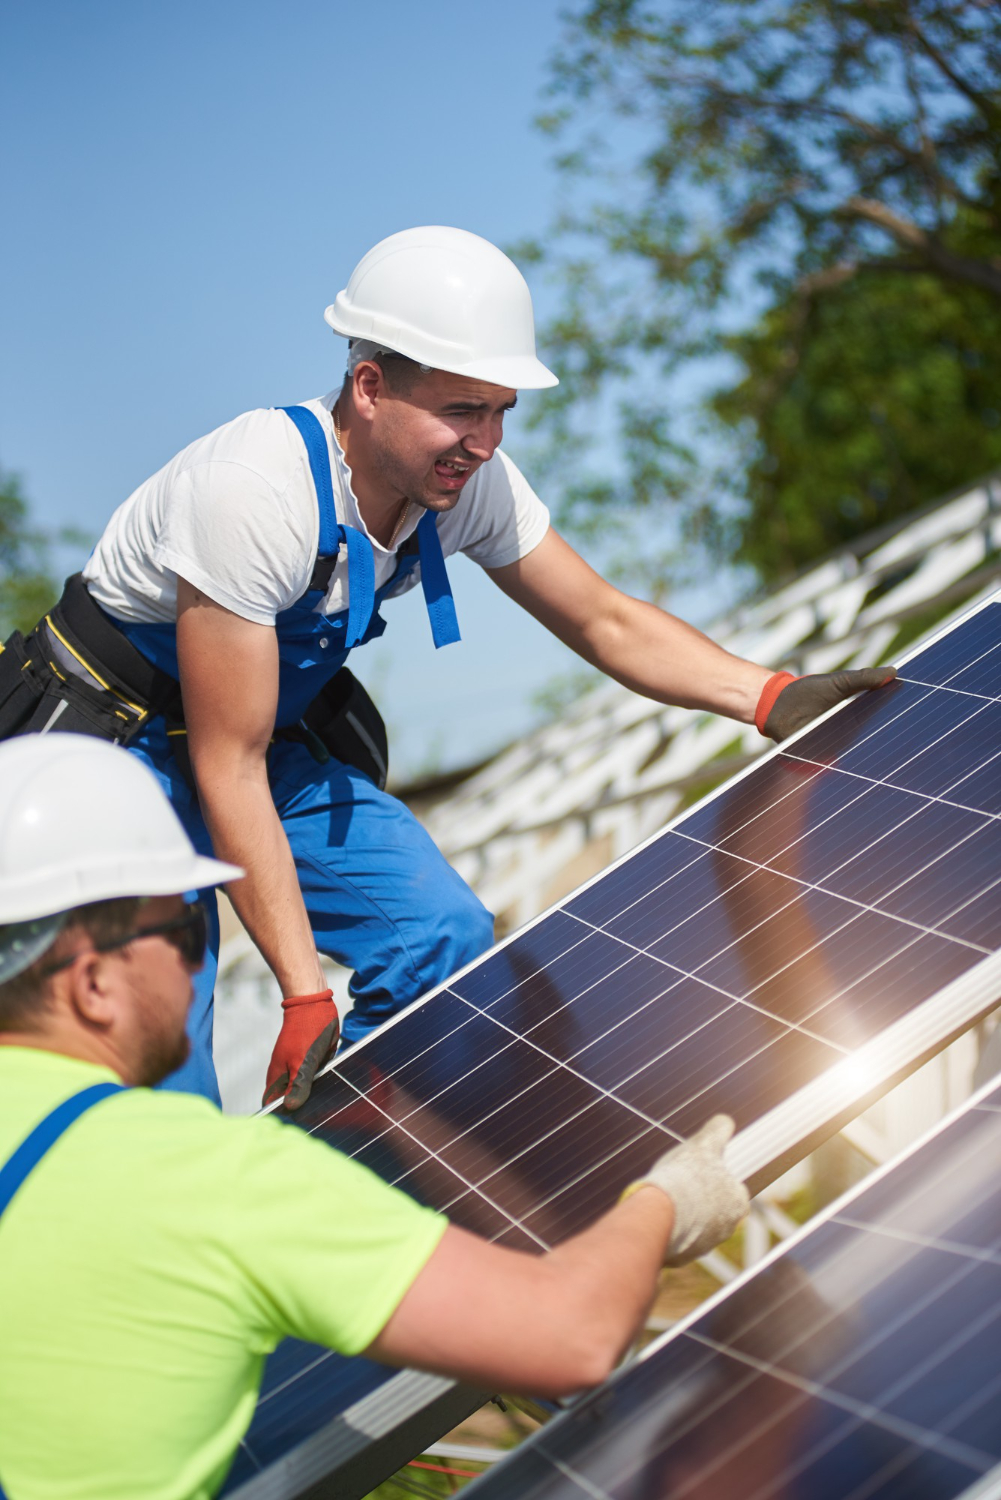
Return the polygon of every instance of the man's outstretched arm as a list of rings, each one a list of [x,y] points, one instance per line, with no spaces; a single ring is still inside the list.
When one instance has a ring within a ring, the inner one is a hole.
[[[845,697],[865,688],[880,686],[894,675],[892,667],[794,678],[734,656],[693,627],[653,605],[628,596],[600,577],[555,530],[550,529],[539,545],[524,558],[489,573],[498,586],[579,655],[632,690],[657,701],[716,712],[745,723],[757,722],[760,731],[781,740]]]
[[[614,1208],[585,1230],[540,1256],[500,1248],[452,1225],[367,1354],[385,1362],[451,1375],[494,1390],[555,1396],[571,1394],[606,1379],[641,1328],[655,1294],[661,1266],[696,1259],[728,1236],[748,1209],[747,1192],[723,1165],[723,1151],[734,1127],[719,1115],[688,1141],[666,1153]]]

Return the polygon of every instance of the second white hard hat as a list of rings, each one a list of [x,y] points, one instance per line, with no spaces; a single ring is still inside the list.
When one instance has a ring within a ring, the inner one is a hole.
[[[433,368],[516,389],[546,388],[559,381],[537,357],[531,293],[522,275],[508,256],[484,238],[463,230],[440,225],[403,230],[377,243],[356,266],[347,285],[325,311],[325,321],[340,335],[368,340]]]
[[[21,736],[0,745],[0,924],[9,924],[47,916],[96,901],[118,897],[167,895],[216,885],[243,875],[240,868],[197,854],[153,773],[128,751],[86,735],[53,733]]]

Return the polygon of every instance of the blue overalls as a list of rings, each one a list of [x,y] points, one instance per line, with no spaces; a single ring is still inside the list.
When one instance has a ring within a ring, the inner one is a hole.
[[[81,1115],[110,1095],[124,1091],[124,1085],[108,1082],[103,1082],[89,1086],[64,1100],[39,1122],[0,1168],[0,1219],[25,1180],[64,1133]],[[0,1484],[0,1500],[7,1500],[5,1491]]]
[[[493,919],[401,802],[379,790],[363,772],[334,759],[319,765],[305,745],[277,737],[268,753],[268,775],[275,806],[289,841],[317,949],[354,972],[349,988],[354,1004],[342,1027],[345,1044],[354,1042],[483,951],[493,940]],[[351,648],[381,635],[386,626],[377,610],[396,584],[418,564],[436,648],[459,638],[455,614],[433,512],[425,512],[416,530],[418,549],[401,555],[391,579],[376,592],[372,545],[360,530],[337,523],[326,438],[319,420],[305,407],[283,408],[305,442],[319,508],[319,559],[336,554],[342,542],[348,551],[349,608],[330,617],[317,612],[327,589],[313,586],[275,621],[280,665],[276,728],[297,724],[308,705],[345,662]],[[191,1049],[188,1061],[162,1085],[220,1100],[212,1057],[212,1001],[217,965],[219,930],[214,890],[199,892],[209,915],[210,944],[205,966],[197,977],[188,1027]],[[128,745],[155,772],[198,852],[211,855],[210,838],[195,797],[174,762],[164,719],[160,716]],[[176,625],[117,622],[135,646],[162,669],[177,677]]]

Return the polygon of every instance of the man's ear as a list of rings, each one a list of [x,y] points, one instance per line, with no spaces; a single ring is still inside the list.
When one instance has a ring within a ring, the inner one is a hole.
[[[378,403],[386,394],[386,380],[384,372],[376,362],[363,360],[355,368],[352,378],[355,411],[365,419],[371,421]]]
[[[100,1029],[106,1029],[114,1021],[117,1011],[117,1002],[112,969],[101,954],[91,950],[77,956],[65,975],[69,1001],[84,1024]]]

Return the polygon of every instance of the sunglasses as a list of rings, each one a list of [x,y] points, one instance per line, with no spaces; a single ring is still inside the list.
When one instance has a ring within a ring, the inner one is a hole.
[[[106,953],[126,946],[135,941],[152,936],[161,936],[177,949],[186,965],[193,970],[199,970],[204,962],[208,941],[207,919],[204,907],[200,902],[185,903],[183,913],[165,922],[138,929],[117,939],[93,944],[91,952]],[[44,974],[49,975],[71,966],[78,954],[74,954],[45,967]]]

